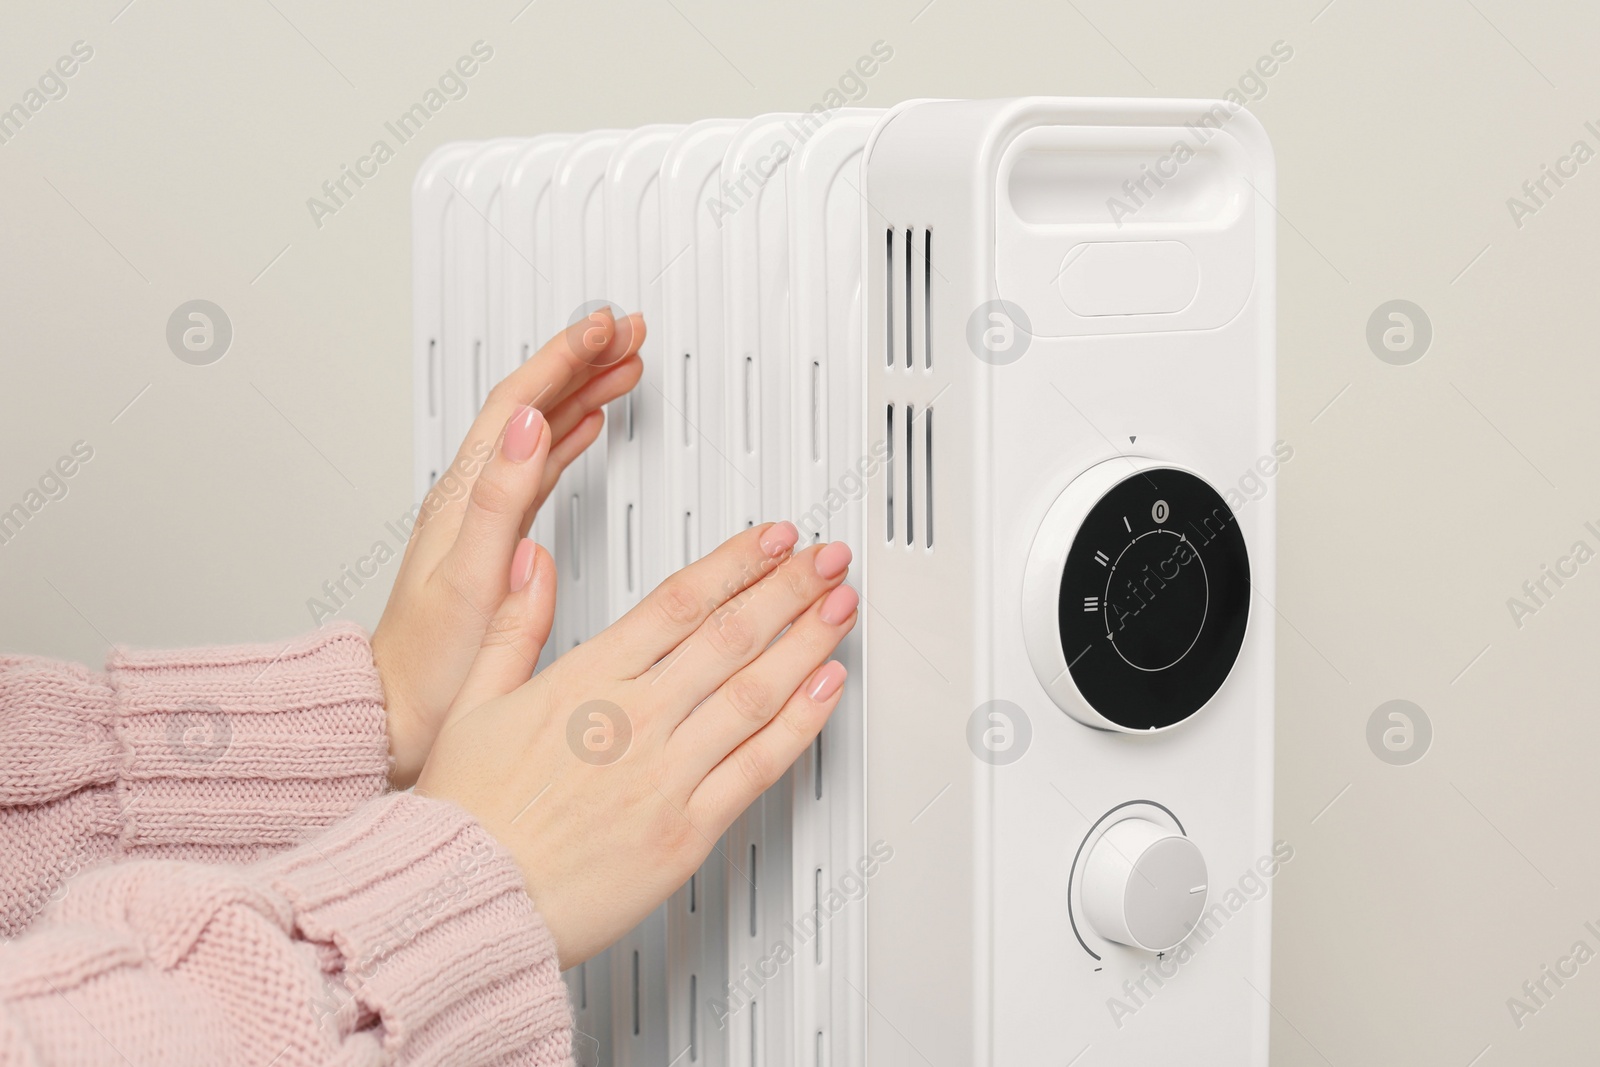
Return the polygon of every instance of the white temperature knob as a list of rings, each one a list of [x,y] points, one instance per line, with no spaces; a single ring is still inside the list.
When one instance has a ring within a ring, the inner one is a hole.
[[[1086,860],[1081,892],[1085,915],[1094,929],[1104,938],[1125,945],[1157,952],[1174,948],[1188,936],[1203,912],[1207,894],[1207,868],[1199,848],[1185,835],[1137,816],[1119,821],[1107,829],[1093,847]]]

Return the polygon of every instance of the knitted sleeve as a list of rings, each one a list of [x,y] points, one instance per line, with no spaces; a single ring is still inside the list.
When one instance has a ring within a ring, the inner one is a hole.
[[[31,657],[0,657],[0,872],[0,939],[21,933],[69,877],[111,859],[159,858],[245,864],[303,840],[382,792],[387,782],[387,740],[381,686],[366,638],[358,628],[342,623],[288,643],[164,652],[113,651],[103,675],[75,665]]]
[[[451,804],[406,794],[391,794],[361,805],[353,815],[301,845],[245,868],[162,860],[120,862],[78,877],[24,936],[0,948],[0,1066],[17,1067],[142,1064],[214,1065],[524,1064],[547,1067],[569,1062],[572,1021],[553,941],[527,895],[518,868],[476,821]]]

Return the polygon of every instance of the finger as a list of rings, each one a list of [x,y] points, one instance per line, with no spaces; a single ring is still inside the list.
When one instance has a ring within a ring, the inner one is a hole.
[[[597,410],[592,412],[566,435],[558,439],[552,447],[545,467],[543,483],[534,505],[524,516],[523,530],[531,528],[534,517],[553,491],[562,474],[598,437],[604,426],[604,410]]]
[[[625,394],[636,385],[644,366],[635,354],[593,379],[556,408],[549,417],[555,442],[547,463],[544,484],[533,506],[527,514],[524,529],[530,528],[534,517],[567,467],[598,437],[603,425],[605,405]]]
[[[524,519],[544,484],[544,472],[551,445],[551,432],[542,414],[532,406],[523,406],[510,419],[496,451],[472,486],[458,534],[437,572],[480,610],[488,613],[507,593],[506,563],[527,528]]]
[[[603,426],[604,405],[623,395],[637,384],[643,369],[643,363],[634,355],[589,381],[575,394],[564,401],[549,415],[555,444],[547,461],[544,484],[533,506],[527,514],[524,529],[530,528],[535,515],[553,490],[561,474],[598,436]]]
[[[624,395],[638,384],[643,372],[643,361],[636,355],[631,355],[616,365],[605,369],[585,382],[581,386],[552,409],[545,409],[556,439],[562,438],[590,412],[601,408]]]
[[[642,316],[635,314],[616,321],[610,308],[603,308],[559,332],[537,352],[492,389],[481,412],[464,440],[463,453],[477,440],[492,440],[499,428],[515,409],[529,403],[547,414],[596,375],[637,353],[646,333]]]
[[[468,710],[509,692],[530,679],[553,624],[557,575],[550,553],[530,539],[522,539],[513,554],[506,580],[508,591],[491,620],[478,653],[454,705]]]
[[[621,319],[613,319],[613,326],[610,332],[592,329],[582,334],[578,356],[590,368],[608,368],[614,366],[627,357],[639,352],[646,335],[646,325],[642,313],[634,312]],[[612,316],[610,309],[606,308],[595,314]],[[596,317],[591,314],[590,321]]]
[[[778,566],[798,541],[798,530],[788,521],[753,527],[735,535],[702,559],[667,578],[619,620],[588,642],[607,657],[606,661],[617,677],[635,678],[642,675],[700,627],[712,613]]]
[[[617,322],[606,307],[557,334],[492,390],[452,462],[425,501],[422,511],[428,522],[419,526],[419,536],[433,548],[436,560],[456,533],[465,510],[464,484],[469,487],[480,466],[492,453],[493,444],[507,420],[522,406],[532,406],[548,414],[594,377],[636,355],[646,333],[642,316],[635,314]]]
[[[782,631],[843,580],[850,561],[850,549],[841,541],[798,552],[742,593],[715,610],[688,638],[640,679],[651,685],[662,685],[675,702],[694,707],[761,654]]]
[[[762,792],[768,790],[814,741],[842,696],[847,670],[835,660],[817,669],[784,705],[775,718],[721,760],[692,792],[686,811],[695,825],[708,827],[708,836],[720,835]]]
[[[809,677],[825,662],[858,619],[859,595],[848,585],[839,585],[803,614],[782,636],[747,666],[731,677],[678,724],[666,743],[666,766],[670,767],[679,787],[686,795],[730,753],[768,725]]]

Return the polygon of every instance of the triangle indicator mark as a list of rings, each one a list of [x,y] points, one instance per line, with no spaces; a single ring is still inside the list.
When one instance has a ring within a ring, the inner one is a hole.
[[[1132,443],[1136,441],[1136,436],[1132,435],[1129,436],[1130,443]]]

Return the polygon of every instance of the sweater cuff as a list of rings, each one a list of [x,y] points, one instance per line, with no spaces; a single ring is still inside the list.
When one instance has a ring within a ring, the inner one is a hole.
[[[232,863],[247,862],[301,841],[383,792],[387,784],[388,750],[381,684],[365,634],[353,624],[340,623],[287,643],[156,652],[112,651],[106,668],[116,699],[115,729],[123,751],[120,781],[124,855]]]
[[[272,883],[292,903],[297,926],[309,940],[334,947],[338,958],[334,968],[357,1008],[356,1019],[376,1018],[383,1028],[385,1048],[405,1062],[525,1063],[548,1067],[569,1062],[573,1022],[553,940],[525,891],[522,875],[510,857],[465,811],[447,803],[408,794],[392,794],[370,804],[320,837],[262,865]],[[336,999],[321,1010],[347,1016],[352,1013]]]

